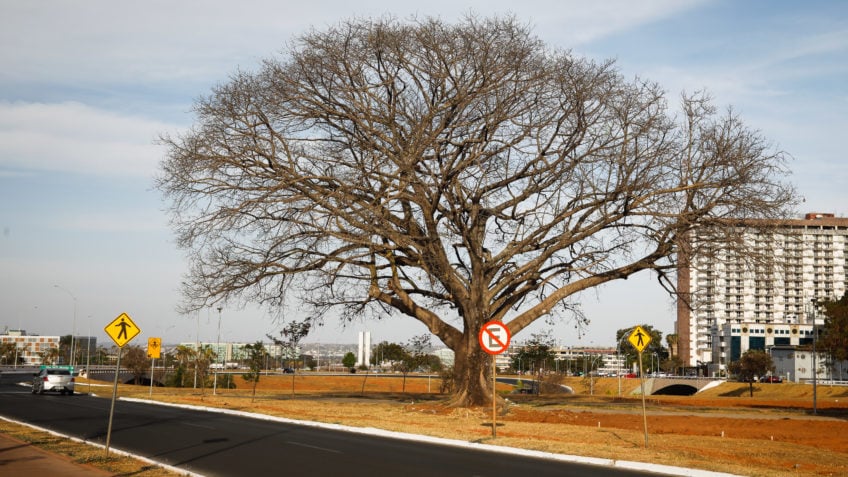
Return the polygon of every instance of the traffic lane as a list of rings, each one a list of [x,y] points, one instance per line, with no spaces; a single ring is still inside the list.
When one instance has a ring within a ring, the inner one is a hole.
[[[101,418],[103,414],[102,400],[92,399],[87,396],[53,394],[35,395],[31,394],[30,387],[5,384],[0,387],[0,413],[8,418],[24,421],[31,424],[59,431],[63,430],[70,426],[78,426],[80,421]],[[80,428],[88,425],[84,424]]]
[[[98,443],[105,444],[111,398],[103,398],[84,395],[63,396],[58,394],[32,395],[27,387],[5,385],[0,386],[0,414],[8,418],[18,420],[50,430]],[[139,432],[143,434],[148,426],[167,427],[169,422],[176,421],[178,426],[185,422],[184,412],[179,409],[160,406],[139,405],[118,400],[115,405],[113,432]]]
[[[316,475],[343,473],[355,476],[381,474],[395,475],[498,476],[530,471],[538,475],[646,475],[637,472],[567,463],[359,434],[193,410],[120,401],[116,405],[111,446],[208,476],[235,476],[255,472],[285,472],[289,475]],[[2,413],[66,434],[105,444],[109,399],[80,396],[36,396],[12,393],[0,396]]]
[[[149,458],[209,476],[233,476],[285,471],[286,475],[318,475],[341,474],[356,476],[391,475],[418,476],[512,476],[516,473],[531,471],[537,475],[580,476],[589,474],[603,476],[634,476],[647,474],[604,467],[583,465],[448,446],[308,426],[296,425],[210,412],[187,410],[177,419],[160,421],[155,425],[131,425],[124,429],[113,429],[112,439],[116,446],[136,449]]]

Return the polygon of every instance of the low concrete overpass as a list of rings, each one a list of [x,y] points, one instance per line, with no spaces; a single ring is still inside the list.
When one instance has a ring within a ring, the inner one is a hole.
[[[650,377],[645,379],[645,395],[693,395],[700,391],[717,385],[725,381],[726,379],[697,377],[672,376],[668,377]],[[633,392],[633,394],[640,394],[641,390],[638,386]]]

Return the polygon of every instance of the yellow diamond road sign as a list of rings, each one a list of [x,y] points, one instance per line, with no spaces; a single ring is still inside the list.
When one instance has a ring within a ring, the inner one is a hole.
[[[641,353],[647,345],[651,342],[651,338],[650,334],[645,331],[641,326],[637,326],[631,333],[628,338],[628,341]]]
[[[104,331],[111,337],[118,347],[122,347],[140,333],[141,330],[138,327],[126,313],[122,313],[104,328]]]

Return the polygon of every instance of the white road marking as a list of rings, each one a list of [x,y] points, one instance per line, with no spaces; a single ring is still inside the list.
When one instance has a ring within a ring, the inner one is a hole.
[[[343,452],[333,449],[332,449],[316,446],[306,444],[292,441],[286,441],[286,443],[299,446],[318,450],[340,454]]]
[[[189,422],[184,422],[185,425],[201,428],[208,429],[216,429],[215,427],[202,425]]]

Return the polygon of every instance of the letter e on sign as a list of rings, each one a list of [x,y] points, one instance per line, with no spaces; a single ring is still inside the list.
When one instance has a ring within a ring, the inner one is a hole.
[[[483,350],[489,354],[496,355],[505,352],[508,348],[511,337],[508,328],[501,322],[497,321],[493,321],[485,324],[482,328],[478,336],[479,342]]]

